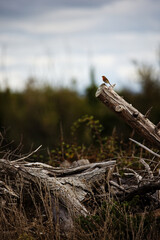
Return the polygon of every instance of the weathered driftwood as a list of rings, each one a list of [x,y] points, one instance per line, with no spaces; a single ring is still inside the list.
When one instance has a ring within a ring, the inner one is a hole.
[[[9,161],[1,158],[0,163],[0,196],[1,206],[6,207],[7,209],[8,204],[21,204],[27,210],[35,205],[39,206],[41,202],[43,216],[47,216],[47,208],[49,208],[49,213],[53,219],[54,224],[59,224],[61,230],[66,232],[71,230],[74,223],[74,217],[90,215],[93,211],[94,205],[105,200],[112,198],[119,199],[120,203],[122,201],[131,200],[134,196],[139,195],[142,200],[147,198],[146,202],[151,201],[156,203],[154,209],[160,207],[159,198],[160,182],[160,178],[155,176],[147,163],[141,159],[142,164],[146,170],[147,176],[138,174],[133,170],[129,168],[124,169],[125,173],[122,178],[116,170],[116,161],[111,161],[96,163],[92,163],[85,165],[75,167],[65,168],[58,167],[56,168],[40,162],[31,163],[25,162],[22,158],[18,161]]]
[[[62,229],[66,231],[71,229],[72,227],[74,217],[82,215],[85,216],[91,214],[87,208],[83,203],[89,199],[95,198],[94,193],[94,188],[98,187],[100,192],[104,194],[104,185],[107,173],[113,169],[117,161],[112,161],[97,163],[91,163],[87,165],[80,166],[66,169],[64,168],[55,168],[46,164],[40,163],[30,163],[19,161],[13,161],[13,162],[2,159],[0,161],[0,187],[1,203],[4,205],[9,203],[7,201],[11,201],[11,203],[17,201],[21,198],[20,194],[23,193],[23,203],[31,202],[31,198],[39,198],[38,202],[39,201],[44,202],[44,192],[46,191],[50,193],[50,198],[49,196],[54,221],[57,222],[59,218],[59,223]],[[8,197],[6,201],[6,196]]]
[[[96,97],[100,99],[104,104],[117,114],[124,119],[124,121],[139,133],[143,138],[147,140],[152,144],[160,149],[160,123],[158,123],[156,127],[146,116],[141,113],[135,108],[130,104],[127,102],[120,96],[115,92],[112,86],[107,86],[106,84],[102,84],[98,89],[96,93]]]

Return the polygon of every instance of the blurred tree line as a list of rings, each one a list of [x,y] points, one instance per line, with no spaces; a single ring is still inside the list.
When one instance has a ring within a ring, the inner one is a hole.
[[[14,140],[13,146],[17,146],[20,141],[24,144],[23,150],[24,152],[29,151],[32,144],[36,147],[41,144],[45,147],[53,148],[59,144],[62,137],[66,142],[70,142],[71,136],[71,127],[76,120],[84,115],[93,115],[95,119],[98,119],[103,126],[103,134],[107,136],[112,134],[113,129],[116,127],[117,134],[124,134],[128,135],[131,131],[115,114],[111,112],[101,103],[95,98],[95,93],[98,87],[95,82],[94,69],[91,69],[90,76],[90,85],[87,87],[83,96],[74,90],[62,88],[60,89],[55,89],[47,85],[39,88],[35,83],[34,79],[30,78],[23,92],[14,92],[7,88],[4,91],[0,90],[0,133],[7,130],[8,142],[12,139]],[[153,107],[150,118],[156,125],[160,120],[160,79],[155,69],[150,66],[137,64],[137,76],[140,86],[140,91],[136,93],[129,89],[123,89],[119,94],[123,96],[129,102],[144,114],[151,107]],[[91,144],[91,136],[85,134],[87,130],[85,127],[77,131],[79,143]]]

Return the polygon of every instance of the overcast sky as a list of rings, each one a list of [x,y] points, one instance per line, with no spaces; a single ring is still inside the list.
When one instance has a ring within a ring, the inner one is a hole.
[[[156,65],[157,61],[156,52],[160,43],[160,0],[58,0],[0,0],[0,87],[4,87],[7,84],[14,89],[22,90],[29,76],[37,77],[42,82],[47,81],[54,86],[71,86],[71,79],[77,79],[77,89],[82,90],[90,83],[89,70],[91,67],[95,67],[96,83],[101,84],[101,75],[105,75],[110,79],[112,83],[116,83],[117,87],[129,86],[136,89],[135,74],[135,70],[131,61],[134,60]]]

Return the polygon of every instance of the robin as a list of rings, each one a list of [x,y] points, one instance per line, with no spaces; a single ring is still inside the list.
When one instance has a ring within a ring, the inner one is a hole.
[[[102,76],[102,80],[106,83],[108,84],[113,88],[114,88],[116,84],[111,85],[110,81],[104,76]]]
[[[109,81],[105,76],[102,76],[102,79],[103,81],[111,86],[112,86]]]

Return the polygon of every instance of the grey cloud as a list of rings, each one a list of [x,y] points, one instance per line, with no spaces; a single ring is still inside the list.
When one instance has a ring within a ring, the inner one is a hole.
[[[0,17],[6,17],[11,18],[15,17],[18,18],[26,16],[41,14],[46,11],[52,9],[50,8],[54,9],[76,7],[80,8],[81,7],[85,8],[90,7],[96,7],[101,6],[105,4],[109,4],[119,0],[33,0],[1,0],[0,3]]]
[[[0,21],[1,34],[6,32],[15,33],[26,36],[29,35],[33,37],[41,37],[45,38],[52,37],[58,35],[62,37],[72,34],[80,35],[108,33],[123,32],[131,31],[129,32],[143,32],[148,31],[152,32],[160,30],[160,17],[159,12],[160,6],[160,2],[155,0],[142,0],[133,2],[129,0],[112,1],[109,5],[109,1],[107,1],[108,4],[98,8],[85,8],[81,9],[77,7],[77,8],[72,9],[73,5],[69,8],[64,8],[60,8],[60,3],[73,2],[83,6],[84,1],[70,0],[64,0],[59,3],[57,1],[45,0],[47,10],[42,14],[29,15],[28,17],[23,16],[23,19],[20,20],[15,17],[14,19],[4,19]],[[59,4],[59,9],[58,7],[56,12],[55,9],[50,7],[47,3],[53,4],[54,3]],[[89,1],[96,5],[95,1],[96,0],[85,0],[85,3],[90,2]],[[44,4],[44,0],[39,0],[40,8],[44,10],[40,3]],[[15,0],[16,4],[20,1],[25,3],[29,1],[19,0]],[[101,0],[102,1],[96,1],[102,4],[105,1]],[[38,1],[36,0],[33,2],[35,3]],[[145,12],[144,9],[144,4],[145,6]]]

